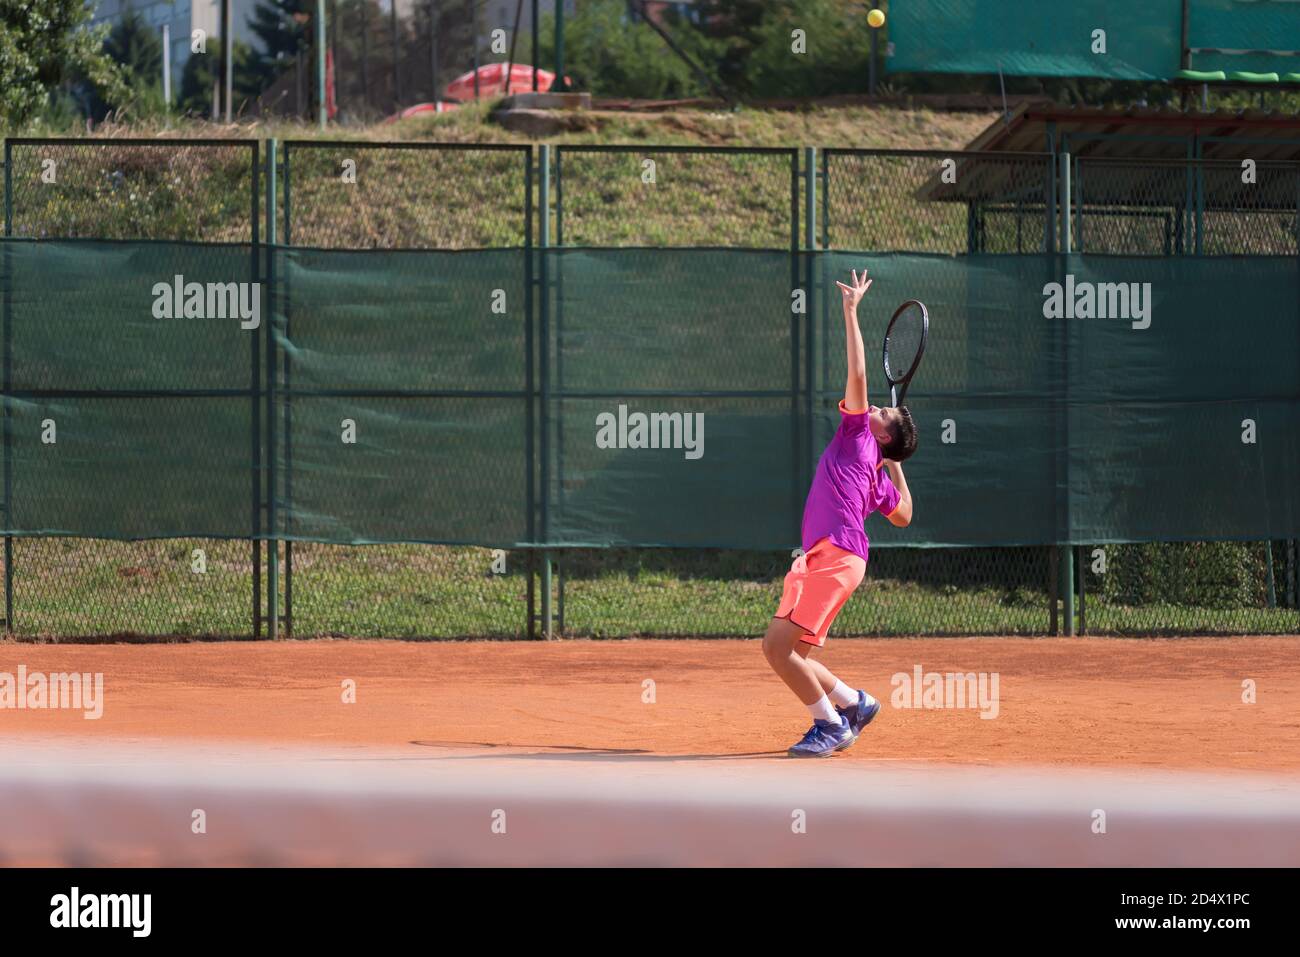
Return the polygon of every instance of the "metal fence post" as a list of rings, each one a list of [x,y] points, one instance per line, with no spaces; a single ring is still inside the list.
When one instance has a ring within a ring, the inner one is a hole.
[[[319,129],[324,130],[327,124],[326,55],[327,55],[325,17],[325,0],[316,0],[316,36],[317,58],[318,123]],[[394,58],[394,72],[397,68],[398,50],[395,43]],[[392,9],[396,10],[395,2]],[[274,138],[270,142],[274,145]]]
[[[279,578],[278,571],[279,543],[277,535],[276,490],[275,376],[276,368],[275,343],[273,331],[275,312],[275,280],[274,261],[277,236],[277,139],[271,136],[267,141],[266,173],[267,177],[266,200],[266,299],[268,306],[265,318],[266,351],[267,491],[268,540],[267,579],[267,616],[269,637],[273,639],[278,636],[278,600]]]
[[[1064,534],[1067,542],[1060,547],[1061,581],[1063,602],[1064,634],[1072,637],[1075,633],[1075,600],[1074,550],[1069,543],[1071,534],[1070,483],[1068,449],[1068,421],[1069,357],[1068,353],[1069,327],[1062,323],[1062,379],[1063,399],[1060,420],[1063,431],[1058,440],[1067,451],[1064,455]],[[1064,268],[1069,269],[1069,257],[1072,252],[1072,232],[1071,153],[1062,150],[1060,158],[1061,214],[1061,249]]]
[[[1289,539],[1286,544],[1286,562],[1288,570],[1288,578],[1287,607],[1294,609],[1300,608],[1300,588],[1297,587],[1300,582],[1300,557],[1297,553],[1297,543],[1295,539]]]
[[[790,315],[790,403],[792,468],[791,473],[791,529],[794,537],[799,537],[800,525],[801,487],[804,472],[799,407],[801,369],[800,364],[800,317],[793,307],[793,297],[789,301]],[[790,241],[790,292],[791,298],[801,285],[799,222],[800,218],[799,151],[792,148],[789,152],[790,174],[790,212],[791,218]]]
[[[821,210],[821,218],[818,224],[820,236],[820,250],[824,253],[831,251],[831,242],[829,232],[830,202],[830,172],[829,151],[823,149],[820,154],[821,182],[820,200]],[[830,360],[829,356],[831,303],[830,297],[824,295],[820,300],[821,308],[817,323],[817,337],[820,341],[818,363],[818,385],[823,386]],[[820,391],[816,397],[818,410],[825,408],[825,400]],[[828,270],[823,259],[822,276],[826,277]],[[822,258],[820,252],[818,258]]]
[[[550,245],[550,183],[551,147],[547,144],[540,145],[539,204],[540,300],[539,354],[540,396],[540,520],[541,541],[544,545],[549,543],[549,501],[550,497],[549,440],[549,417],[550,413],[549,390],[549,273],[548,252]],[[549,550],[544,547],[541,558],[541,605],[542,633],[544,638],[552,637],[553,612],[552,605],[552,558]]]
[[[1086,566],[1083,553],[1083,546],[1075,546],[1076,555],[1075,564],[1077,576],[1078,634],[1082,637],[1086,632],[1086,610],[1087,606],[1086,591]]]
[[[529,546],[527,553],[526,615],[525,636],[532,640],[536,635],[535,594],[535,551],[532,546],[536,539],[536,468],[535,453],[536,401],[534,375],[535,362],[534,301],[537,294],[534,258],[533,224],[534,180],[534,154],[531,145],[524,156],[525,196],[525,232],[524,241],[526,294],[525,299],[524,377],[525,385],[525,533]]]
[[[1087,248],[1085,234],[1085,195],[1084,174],[1085,166],[1077,156],[1074,160],[1073,178],[1070,184],[1076,208],[1078,242],[1078,251],[1086,254]]]
[[[1199,256],[1203,255],[1203,243],[1205,199],[1204,169],[1199,160],[1192,163],[1196,192],[1195,206],[1194,241],[1194,255]]]
[[[1067,151],[1062,151],[1059,155],[1060,171],[1060,210],[1061,214],[1060,223],[1060,249],[1063,254],[1068,255],[1072,253],[1072,236],[1071,207],[1072,195],[1071,172],[1071,154]]]
[[[1057,212],[1058,192],[1056,180],[1056,165],[1048,159],[1046,206],[1044,248],[1049,253],[1055,253],[1057,249],[1056,243],[1057,233],[1056,222]],[[1048,148],[1050,153],[1055,154],[1055,123],[1048,122]]]
[[[261,638],[262,617],[261,596],[262,508],[262,451],[261,418],[263,411],[259,368],[261,360],[259,339],[255,331],[251,336],[250,351],[251,370],[250,381],[251,411],[252,493],[253,627],[253,639]],[[261,251],[259,237],[260,204],[259,199],[260,155],[260,141],[252,141],[250,202],[251,256],[252,279],[255,283],[259,280]]]
[[[292,424],[290,351],[285,349],[283,374],[284,394],[284,500],[287,511],[286,529],[292,529]],[[286,639],[291,638],[293,633],[293,538],[286,538],[284,545],[284,600],[283,611]],[[290,142],[286,142],[283,178],[284,230],[284,243],[286,247],[292,245],[291,154]],[[284,335],[287,341],[291,333],[292,296],[291,285],[286,274],[285,280],[286,290],[284,303],[285,315],[285,326]]]
[[[564,491],[565,460],[564,455],[565,444],[564,423],[565,406],[563,401],[565,377],[564,360],[564,275],[562,258],[556,257],[553,275],[548,271],[548,278],[542,289],[552,306],[548,324],[553,331],[547,338],[548,346],[554,340],[554,359],[553,380],[548,371],[548,382],[552,382],[558,391],[554,404],[554,426],[551,444],[555,451],[555,502],[551,503],[548,496],[548,530],[552,508],[563,521],[566,505]],[[553,238],[555,247],[564,247],[564,148],[558,145],[553,152],[552,174],[554,181],[554,197]],[[559,633],[563,635],[565,626],[564,613],[565,577],[563,573],[563,556],[555,561],[556,622]],[[551,407],[548,403],[545,414],[551,415]]]
[[[1290,572],[1289,580],[1290,606],[1294,609],[1300,609],[1300,546],[1300,541],[1292,537],[1287,544]],[[1291,170],[1295,185],[1295,191],[1297,214],[1295,222],[1295,232],[1297,259],[1297,265],[1300,266],[1300,176],[1297,172],[1297,168],[1293,166]]]
[[[1048,546],[1048,564],[1049,616],[1049,634],[1054,635],[1059,634],[1058,622],[1060,581],[1059,566],[1059,548],[1054,546]]]
[[[7,138],[4,145],[4,236],[6,240],[4,248],[3,357],[3,388],[4,392],[3,435],[4,454],[3,501],[6,534],[4,540],[4,612],[6,631],[13,632],[13,559],[12,536],[7,533],[12,526],[11,404],[9,398],[11,379],[12,278],[9,240],[12,235],[12,148]]]
[[[816,407],[818,376],[816,357],[816,302],[819,256],[817,250],[817,151],[814,146],[804,149],[805,188],[804,193],[805,206],[806,290],[805,312],[806,332],[806,437],[804,459],[810,484],[816,445]]]

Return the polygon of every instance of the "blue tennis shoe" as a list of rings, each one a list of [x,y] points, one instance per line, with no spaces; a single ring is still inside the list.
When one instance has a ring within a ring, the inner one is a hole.
[[[826,757],[851,745],[855,738],[847,721],[842,716],[838,726],[822,719],[816,719],[812,726],[800,741],[788,750],[788,756],[797,758]]]
[[[873,701],[870,707],[866,705],[866,694],[859,689],[857,703],[845,709],[836,709],[846,721],[849,728],[855,739],[863,728],[873,720],[880,710],[880,701]]]

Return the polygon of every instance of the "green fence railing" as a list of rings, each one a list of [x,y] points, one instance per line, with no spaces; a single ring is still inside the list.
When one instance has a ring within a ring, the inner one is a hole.
[[[840,618],[840,634],[1298,632],[1295,475],[1300,466],[1300,279],[1295,248],[1298,167],[1265,163],[1255,191],[1240,189],[1222,163],[1144,164],[1045,154],[657,147],[541,147],[306,141],[14,140],[5,141],[4,325],[6,624],[20,634],[352,635],[408,637],[755,634],[776,601],[815,460],[836,426],[844,363],[834,278],[865,263],[878,281],[861,315],[871,341],[898,300],[917,294],[931,306],[934,339],[912,395],[926,446],[908,470],[921,507],[911,528],[872,527],[871,581]],[[1154,291],[1128,304],[1157,318],[1048,319],[1044,295],[1053,285]],[[259,316],[238,312],[246,283]]]

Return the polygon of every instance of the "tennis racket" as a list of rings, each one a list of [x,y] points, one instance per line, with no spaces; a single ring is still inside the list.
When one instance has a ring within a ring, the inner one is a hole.
[[[908,387],[921,361],[927,341],[929,320],[928,311],[923,303],[913,299],[905,302],[894,312],[886,331],[882,352],[885,376],[890,388],[891,404],[896,407],[903,404]]]

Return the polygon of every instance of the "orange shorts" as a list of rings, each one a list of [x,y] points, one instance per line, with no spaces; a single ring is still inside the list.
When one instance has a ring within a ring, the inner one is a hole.
[[[801,640],[822,647],[832,622],[852,593],[865,577],[866,563],[861,557],[832,544],[829,538],[822,538],[808,552],[794,561],[790,571],[785,577],[782,598],[775,617],[788,619],[808,633]]]

